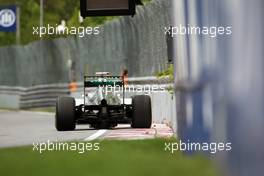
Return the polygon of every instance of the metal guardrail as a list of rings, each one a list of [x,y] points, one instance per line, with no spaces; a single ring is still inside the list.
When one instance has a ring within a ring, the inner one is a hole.
[[[19,87],[14,87],[4,86],[0,86],[0,94],[11,94],[15,95],[13,94],[17,95],[21,95],[23,91],[24,92],[26,89],[27,88]]]
[[[46,107],[55,106],[56,101],[57,97],[62,96],[69,95],[70,91],[69,92],[68,84],[51,84],[49,85],[40,85],[27,88],[23,87],[18,87],[0,86],[0,94],[5,95],[8,97],[10,97],[14,95],[19,95],[19,106],[20,109],[25,109],[42,107]],[[14,107],[9,107],[12,108]]]
[[[18,87],[0,86],[0,94],[8,95],[12,96],[13,95],[19,95],[19,108],[22,109],[37,108],[46,107],[50,107],[55,106],[56,102],[56,99],[60,96],[66,96],[70,94],[69,84],[58,84],[40,85],[26,88],[24,87]],[[128,79],[130,85],[146,85],[146,84],[150,85],[155,84],[160,85],[164,85],[169,86],[170,82],[169,78],[165,77],[166,78],[146,77],[139,77],[137,78],[129,78],[129,81]],[[78,90],[82,90],[83,88],[83,83],[81,82],[77,82]]]

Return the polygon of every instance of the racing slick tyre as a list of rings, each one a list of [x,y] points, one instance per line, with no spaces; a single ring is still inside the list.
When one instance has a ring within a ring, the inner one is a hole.
[[[152,119],[151,101],[150,97],[146,95],[137,95],[132,98],[132,109],[133,107],[132,116],[132,125],[131,123],[132,128],[149,128],[151,127]]]
[[[75,130],[76,125],[75,122],[75,99],[71,97],[59,97],[57,100],[56,106],[55,125],[56,129],[59,131],[68,131]]]

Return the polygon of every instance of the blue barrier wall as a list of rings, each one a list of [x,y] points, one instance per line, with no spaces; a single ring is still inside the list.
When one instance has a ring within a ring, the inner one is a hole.
[[[219,152],[218,155],[226,174],[232,176],[246,176],[250,175],[259,176],[264,174],[264,152],[263,152],[264,140],[263,136],[264,132],[264,54],[263,50],[264,38],[263,32],[264,22],[263,18],[264,14],[264,1],[260,0],[247,1],[242,0],[173,0],[173,16],[174,26],[180,25],[207,26],[232,26],[232,35],[223,35],[213,38],[206,35],[178,35],[174,38],[175,64],[175,79],[177,106],[178,133],[181,139],[202,142],[232,142],[232,150],[229,152]],[[176,89],[181,86],[184,81],[185,89]]]

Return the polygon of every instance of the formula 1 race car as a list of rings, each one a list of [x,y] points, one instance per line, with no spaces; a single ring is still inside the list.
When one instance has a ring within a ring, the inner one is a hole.
[[[97,76],[84,76],[84,92],[81,105],[76,105],[76,99],[72,97],[58,97],[56,105],[55,126],[58,131],[66,131],[75,130],[76,124],[88,124],[92,127],[98,129],[107,129],[112,128],[120,124],[131,124],[131,128],[150,128],[152,123],[151,104],[151,98],[147,95],[136,95],[132,97],[132,101],[129,102],[125,97],[124,78],[121,76],[109,76],[109,72],[102,72],[95,75]]]

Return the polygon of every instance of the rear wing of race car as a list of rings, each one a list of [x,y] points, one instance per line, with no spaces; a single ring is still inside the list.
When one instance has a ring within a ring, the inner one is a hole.
[[[84,76],[84,95],[87,95],[86,94],[85,89],[90,87],[99,87],[103,88],[107,86],[110,86],[114,88],[118,86],[120,87],[118,88],[122,88],[123,100],[123,105],[125,101],[125,94],[124,81],[124,77],[122,76],[111,76],[103,74],[102,75],[90,76]],[[84,103],[85,101],[85,96],[84,97]]]
[[[124,80],[122,76],[84,76],[84,87],[98,87],[102,86],[100,87],[107,86],[118,86],[123,87],[124,85]]]

